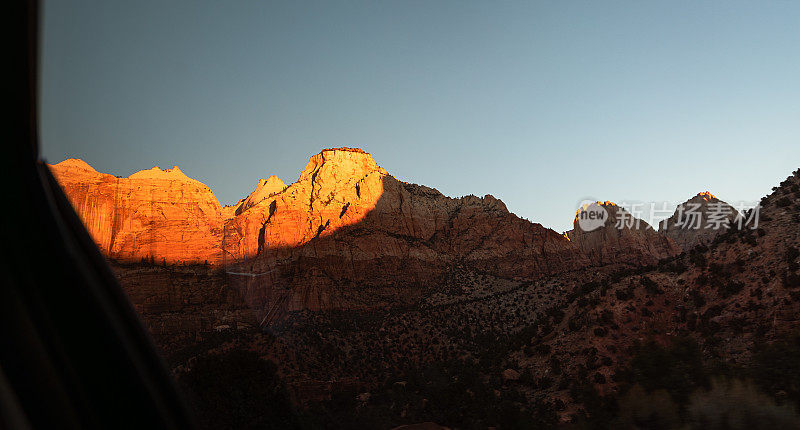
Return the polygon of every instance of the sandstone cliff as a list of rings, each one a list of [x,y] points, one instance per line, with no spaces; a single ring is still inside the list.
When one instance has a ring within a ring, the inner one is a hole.
[[[126,261],[152,261],[158,263],[200,263],[218,260],[220,256],[219,244],[222,231],[222,218],[220,204],[207,186],[183,174],[177,166],[163,171],[157,167],[135,173],[126,178],[99,173],[82,160],[69,159],[50,167],[76,211],[101,250],[110,258]]]

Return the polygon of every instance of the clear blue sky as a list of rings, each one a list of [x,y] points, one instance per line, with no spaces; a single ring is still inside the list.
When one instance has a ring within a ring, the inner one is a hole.
[[[223,204],[231,204],[249,193],[260,179],[274,173],[288,183],[295,181],[310,156],[327,147],[352,146],[371,152],[378,163],[400,179],[432,186],[450,196],[494,194],[516,214],[560,231],[570,228],[577,202],[587,197],[618,201],[683,201],[706,188],[727,201],[758,200],[800,164],[800,2],[720,1],[600,1],[494,2],[432,1],[131,2],[99,1],[44,1],[41,90],[42,155],[52,163],[71,157],[83,158],[100,171],[126,176],[143,168],[180,166],[185,173],[209,185]]]

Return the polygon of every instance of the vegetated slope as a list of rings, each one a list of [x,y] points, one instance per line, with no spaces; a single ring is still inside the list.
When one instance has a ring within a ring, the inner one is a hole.
[[[700,245],[676,258],[664,260],[654,267],[620,272],[578,284],[563,309],[541,324],[548,327],[547,331],[537,330],[527,345],[509,357],[509,365],[540,383],[526,386],[529,393],[546,393],[572,412],[592,406],[587,404],[597,400],[597,395],[614,395],[641,381],[642,371],[631,373],[631,358],[648,348],[694,340],[698,344],[697,357],[708,365],[715,363],[722,368],[749,368],[764,346],[790,335],[800,327],[800,278],[797,273],[800,241],[800,182],[798,170],[763,200],[757,229],[733,229],[721,234],[708,245]],[[800,399],[797,387],[773,391],[767,394]],[[669,373],[670,368],[654,369],[652,374]],[[602,409],[595,406],[593,413],[600,414]],[[595,392],[587,398],[586,390]],[[786,382],[787,387],[797,382]]]
[[[591,237],[567,239],[512,215],[491,196],[449,199],[430,188],[402,183],[376,169],[355,150],[338,150],[313,157],[304,173],[311,190],[295,190],[296,196],[309,196],[305,211],[315,214],[312,221],[287,209],[303,198],[270,193],[245,209],[221,209],[231,231],[255,231],[254,254],[225,266],[115,263],[120,279],[174,368],[201,398],[206,387],[224,387],[243,376],[219,372],[219,381],[198,380],[198,372],[244,360],[252,367],[263,360],[228,356],[244,349],[275,362],[276,368],[253,374],[278,393],[273,377],[280,377],[302,418],[327,425],[379,427],[431,420],[456,427],[555,425],[560,418],[607,423],[639,410],[632,400],[640,397],[676,410],[677,423],[688,421],[692,393],[702,387],[725,394],[731,389],[752,393],[752,386],[717,386],[708,379],[712,368],[743,368],[759,377],[756,389],[772,396],[797,399],[791,371],[777,366],[783,379],[754,364],[780,355],[792,357],[793,344],[777,342],[796,327],[798,279],[798,181],[796,173],[765,199],[758,230],[729,231],[677,258],[674,243],[651,230],[615,232],[608,225]],[[267,286],[304,285],[334,292],[338,299],[305,293],[263,332],[257,328],[272,297],[247,294],[254,288],[265,292],[256,275],[277,268],[279,282],[269,280]],[[281,226],[300,220],[310,223],[298,231],[317,232],[297,246],[277,246]],[[354,222],[336,221],[364,202],[375,205]],[[351,163],[366,174],[338,174]],[[369,198],[369,188],[380,183],[380,196]],[[275,198],[287,198],[283,211]],[[665,397],[656,389],[670,387]]]

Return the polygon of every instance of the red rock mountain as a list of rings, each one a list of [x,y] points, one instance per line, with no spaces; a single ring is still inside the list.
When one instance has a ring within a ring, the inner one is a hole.
[[[565,234],[595,265],[603,265],[619,263],[633,263],[639,265],[653,264],[664,258],[674,256],[681,252],[672,240],[659,234],[646,222],[634,217],[623,208],[612,202],[596,202],[596,205],[604,209],[607,215],[602,226],[590,231],[584,231],[579,224],[579,216],[586,208],[578,210],[574,222],[574,228]]]
[[[599,390],[608,393],[619,389],[613,374],[628,363],[631,344],[651,338],[664,343],[689,335],[700,343],[705,357],[746,366],[764,345],[797,332],[800,327],[800,210],[800,168],[762,199],[758,226],[748,225],[740,230],[733,229],[717,233],[714,239],[673,259],[663,261],[653,268],[643,268],[598,276],[591,284],[584,283],[554,323],[556,335],[539,336],[531,340],[531,344],[546,344],[547,354],[518,354],[522,362],[517,371],[547,376],[553,361],[569,363],[560,370],[567,374],[591,369],[593,381]],[[690,200],[717,201],[711,194],[702,193]],[[561,388],[548,387],[555,397],[565,395]],[[592,355],[584,361],[575,359],[590,349]],[[790,362],[788,355],[780,358]]]
[[[223,266],[241,280],[243,288],[259,292],[251,296],[260,301],[274,290],[292,290],[290,308],[349,306],[367,297],[373,306],[393,302],[394,288],[402,288],[407,294],[440,281],[450,267],[463,264],[497,276],[531,279],[597,264],[649,262],[678,253],[674,243],[649,228],[617,231],[606,227],[597,232],[561,234],[511,214],[501,201],[491,196],[448,198],[433,188],[401,182],[376,164],[371,155],[357,148],[326,149],[311,158],[297,181],[287,186],[274,176],[260,182],[254,191],[236,205],[222,208],[208,187],[184,175],[177,167],[163,171],[157,167],[122,178],[99,173],[80,160],[67,160],[50,167],[99,246],[113,260],[137,262],[144,260],[173,264],[204,263]],[[359,297],[350,297],[355,286],[364,289]]]
[[[223,226],[222,208],[210,189],[202,183],[184,175],[177,166],[163,171],[157,167],[122,178],[98,172],[82,160],[69,159],[50,167],[72,204],[101,250],[110,258],[125,261],[153,260],[160,263],[164,261],[170,263],[216,261],[220,258],[219,244]]]
[[[735,224],[739,214],[737,210],[707,191],[699,193],[679,206],[671,217],[659,223],[659,232],[673,239],[683,250],[687,251],[700,244],[708,244],[717,236],[726,232],[729,226]]]

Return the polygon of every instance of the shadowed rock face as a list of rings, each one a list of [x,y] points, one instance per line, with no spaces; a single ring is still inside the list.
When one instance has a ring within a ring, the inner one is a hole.
[[[671,217],[659,223],[659,232],[674,240],[684,251],[688,251],[697,245],[710,243],[714,238],[728,230],[728,226],[735,224],[739,214],[737,210],[709,192],[702,192],[678,206]]]
[[[109,257],[123,261],[151,260],[169,263],[207,263],[224,266],[228,272],[254,275],[236,278],[255,305],[274,299],[273,294],[288,295],[289,309],[387,305],[396,302],[398,288],[409,298],[428,285],[438,283],[453,265],[461,264],[502,277],[531,279],[603,263],[646,263],[674,253],[674,244],[650,229],[595,232],[563,235],[510,213],[502,202],[492,196],[449,198],[432,188],[399,181],[375,163],[372,156],[356,148],[327,149],[311,157],[296,183],[286,186],[276,177],[261,181],[252,194],[235,206],[222,208],[208,187],[185,176],[177,167],[163,171],[156,168],[120,178],[97,172],[81,160],[68,160],[51,167],[94,239]]]
[[[619,263],[654,264],[660,259],[680,254],[680,249],[670,238],[660,235],[646,222],[634,217],[623,208],[611,202],[597,202],[607,213],[604,224],[599,228],[589,231],[584,231],[577,220],[584,209],[579,210],[574,221],[574,228],[565,234],[594,265],[601,265]]]

